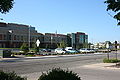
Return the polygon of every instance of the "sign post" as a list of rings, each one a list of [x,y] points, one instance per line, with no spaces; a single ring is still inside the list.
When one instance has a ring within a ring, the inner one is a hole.
[[[117,58],[117,41],[115,41],[115,46],[116,56],[116,60]]]
[[[36,42],[37,48],[37,52],[39,52],[39,48],[40,42],[38,38]]]
[[[108,61],[109,59],[109,52],[110,44],[108,43],[107,42],[106,47],[108,51],[107,55]]]

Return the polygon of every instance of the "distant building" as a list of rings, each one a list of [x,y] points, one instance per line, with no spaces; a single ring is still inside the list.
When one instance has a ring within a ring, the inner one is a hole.
[[[77,33],[72,33],[67,35],[71,38],[71,46],[74,48],[83,48],[87,47],[88,41],[88,35],[84,34],[86,33],[79,32],[75,32]],[[85,45],[86,45],[86,46],[85,47]]]
[[[85,46],[83,45],[88,43],[88,35],[84,34],[86,33],[79,32],[68,34],[67,35],[61,34],[57,34],[57,32],[55,33],[49,33],[41,34],[43,33],[38,33],[37,30],[34,29],[36,28],[28,25],[19,24],[11,23],[2,23],[1,21],[0,26],[0,48],[20,48],[23,43],[29,44],[28,45],[29,47],[33,47],[37,46],[35,44],[38,39],[39,39],[40,43],[40,47],[43,48],[57,48],[57,47],[60,43],[60,42],[64,41],[69,47],[80,48]]]
[[[35,27],[30,27],[27,25],[18,24],[10,23],[0,23],[0,47],[4,48],[8,47],[6,48],[17,48],[21,46],[23,42],[24,43],[28,43],[29,41],[29,39],[31,43],[30,43],[32,46],[32,42],[33,44],[37,37],[37,30],[36,32]],[[30,40],[29,38],[29,33],[30,34]]]
[[[50,33],[45,33],[44,36],[44,46],[47,48],[56,48],[58,44],[60,44],[61,41],[67,42],[67,35],[62,34]]]

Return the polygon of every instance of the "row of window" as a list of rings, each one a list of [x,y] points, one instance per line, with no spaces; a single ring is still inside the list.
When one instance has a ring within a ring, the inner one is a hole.
[[[0,40],[13,40],[24,41],[28,41],[28,36],[24,36],[20,35],[22,36],[18,35],[8,35],[8,36],[5,34],[0,34]],[[36,40],[36,37],[32,36],[30,40],[32,41]]]
[[[0,34],[0,40],[6,40],[7,38],[8,37],[4,34]]]
[[[67,38],[55,37],[44,37],[44,41],[47,42],[52,42],[50,41],[54,42],[67,41]]]

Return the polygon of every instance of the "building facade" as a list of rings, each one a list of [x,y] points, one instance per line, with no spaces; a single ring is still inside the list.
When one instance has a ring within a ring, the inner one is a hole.
[[[60,44],[61,41],[65,41],[63,42],[67,43],[68,46],[72,46],[72,47],[76,48],[82,44],[88,43],[88,35],[87,35],[84,33],[79,32],[75,33],[67,34],[68,35],[53,33],[44,33],[46,34],[39,33],[34,29],[36,28],[28,25],[19,24],[11,23],[2,23],[1,21],[0,26],[0,48],[20,48],[23,43],[29,44],[27,45],[30,47],[34,47],[36,46],[36,42],[39,38],[40,43],[40,47],[43,48],[56,48],[58,44]]]
[[[79,32],[75,32],[77,33],[72,33],[67,35],[71,38],[71,46],[76,49],[77,47],[77,49],[82,48],[83,48],[87,47],[88,41],[88,35],[84,34],[86,33]]]
[[[3,48],[18,48],[19,47],[24,43],[30,44],[30,46],[32,46],[32,42],[33,44],[36,40],[37,36],[37,32],[34,27],[31,27],[27,25],[18,24],[10,23],[0,23],[0,47]]]
[[[67,35],[62,34],[50,33],[45,33],[44,36],[44,47],[47,48],[56,48],[58,44],[60,44],[61,41],[67,42]]]

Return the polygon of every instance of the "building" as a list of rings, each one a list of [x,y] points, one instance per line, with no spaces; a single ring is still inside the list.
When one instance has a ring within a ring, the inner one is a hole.
[[[37,35],[37,30],[36,32],[35,27],[31,27],[27,25],[18,24],[12,23],[0,23],[0,47],[5,48],[18,48],[19,47],[24,43],[31,44],[28,46],[32,46],[32,44],[36,41]]]
[[[45,48],[56,48],[58,44],[60,44],[61,41],[67,42],[67,35],[62,34],[50,33],[45,33],[44,36],[44,44]]]
[[[76,32],[76,33],[67,34],[71,39],[71,44],[70,45],[74,48],[78,48],[76,49],[83,48],[87,47],[88,41],[88,35],[87,35],[84,33],[80,32]]]
[[[26,43],[29,47],[33,47],[32,48],[36,46],[35,44],[38,39],[39,39],[40,43],[40,47],[43,48],[56,48],[63,40],[69,47],[73,46],[71,47],[78,48],[83,47],[83,43],[84,44],[88,43],[88,35],[84,34],[86,33],[78,32],[69,34],[65,35],[66,34],[49,33],[41,34],[43,33],[38,33],[37,30],[34,29],[36,28],[28,25],[19,24],[11,23],[5,23],[1,22],[0,25],[0,48],[20,48],[23,43]]]

